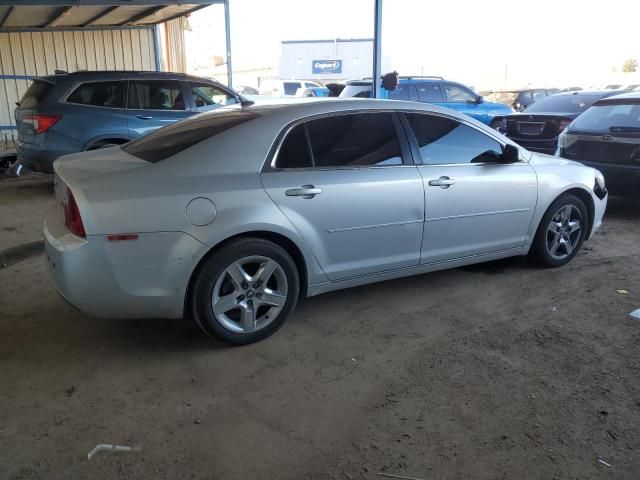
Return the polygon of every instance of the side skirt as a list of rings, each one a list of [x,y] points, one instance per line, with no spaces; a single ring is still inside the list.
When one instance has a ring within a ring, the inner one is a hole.
[[[452,260],[448,260],[399,269],[373,274],[354,277],[342,280],[309,285],[307,291],[307,297],[311,297],[324,293],[378,282],[405,277],[464,266],[479,263],[520,255],[526,255],[528,248],[522,247],[518,247],[490,253],[464,257]]]

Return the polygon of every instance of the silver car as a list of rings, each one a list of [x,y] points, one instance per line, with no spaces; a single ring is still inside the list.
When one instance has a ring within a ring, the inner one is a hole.
[[[171,125],[125,145],[67,156],[55,162],[55,189],[58,207],[47,214],[44,230],[47,259],[57,290],[72,304],[90,315],[109,318],[178,318],[191,315],[206,333],[233,344],[249,344],[273,334],[293,312],[298,298],[364,284],[528,253],[543,265],[553,267],[567,264],[600,226],[608,198],[601,173],[575,162],[528,152],[485,125],[451,110],[416,103],[357,99],[343,99],[226,107]]]

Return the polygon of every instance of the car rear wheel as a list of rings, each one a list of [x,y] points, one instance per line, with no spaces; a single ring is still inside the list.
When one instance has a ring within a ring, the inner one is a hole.
[[[298,298],[300,281],[295,263],[286,251],[272,242],[256,238],[248,238],[235,241],[225,246],[208,258],[198,271],[192,290],[191,301],[191,308],[196,321],[206,333],[230,344],[241,345],[252,343],[263,339],[275,333],[284,323],[295,307]]]
[[[583,201],[574,195],[564,194],[554,201],[542,218],[531,249],[532,256],[541,264],[548,267],[558,267],[566,264],[578,253],[586,236],[588,223],[588,215],[586,207]]]

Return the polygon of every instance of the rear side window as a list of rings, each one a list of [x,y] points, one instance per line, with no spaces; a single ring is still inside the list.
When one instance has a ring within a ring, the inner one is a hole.
[[[155,131],[136,140],[128,143],[122,147],[125,152],[152,163],[159,162],[204,140],[212,137],[258,117],[257,113],[239,112],[226,112],[222,114],[200,115],[173,124]]]
[[[442,90],[440,85],[436,83],[424,83],[417,86],[418,97],[419,101],[423,102],[432,103],[440,103],[444,102]]]
[[[307,168],[312,167],[312,161],[304,124],[300,124],[291,130],[282,143],[277,157],[275,166],[282,169],[299,168]]]
[[[448,118],[425,114],[414,114],[408,113],[406,117],[415,135],[420,151],[423,163],[428,165],[449,164],[484,163],[496,162],[503,151],[501,144],[487,135],[473,128]]]
[[[124,82],[120,81],[112,81],[110,82],[91,82],[82,84],[75,89],[67,98],[67,103],[79,104],[112,108],[124,108],[124,92],[125,94]]]
[[[308,121],[307,126],[314,163],[315,167],[359,167],[401,165],[402,161],[400,147],[391,113],[361,113],[334,116]]]
[[[148,81],[131,81],[129,84],[128,107],[130,109],[171,110],[185,110],[185,104],[180,84],[178,81],[170,80],[150,80]]]
[[[284,94],[287,95],[295,95],[297,91],[298,88],[301,88],[301,82],[284,82]]]
[[[43,101],[46,96],[53,86],[51,83],[40,80],[35,80],[29,87],[25,93],[22,97],[19,103],[20,108],[33,108]]]
[[[410,100],[410,85],[400,85],[394,90],[389,92],[389,99],[398,100]]]

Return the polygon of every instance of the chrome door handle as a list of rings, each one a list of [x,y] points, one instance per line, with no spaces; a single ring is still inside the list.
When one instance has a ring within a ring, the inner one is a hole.
[[[437,179],[433,179],[428,182],[430,186],[438,186],[444,189],[448,188],[452,185],[456,183],[455,180],[447,176],[442,176]]]
[[[149,120],[153,118],[152,116],[138,115],[136,115],[136,118],[144,120]]]
[[[322,193],[322,189],[316,187],[312,185],[303,185],[302,187],[296,188],[286,190],[286,196],[299,196],[303,198],[308,199],[312,198],[316,195]]]

